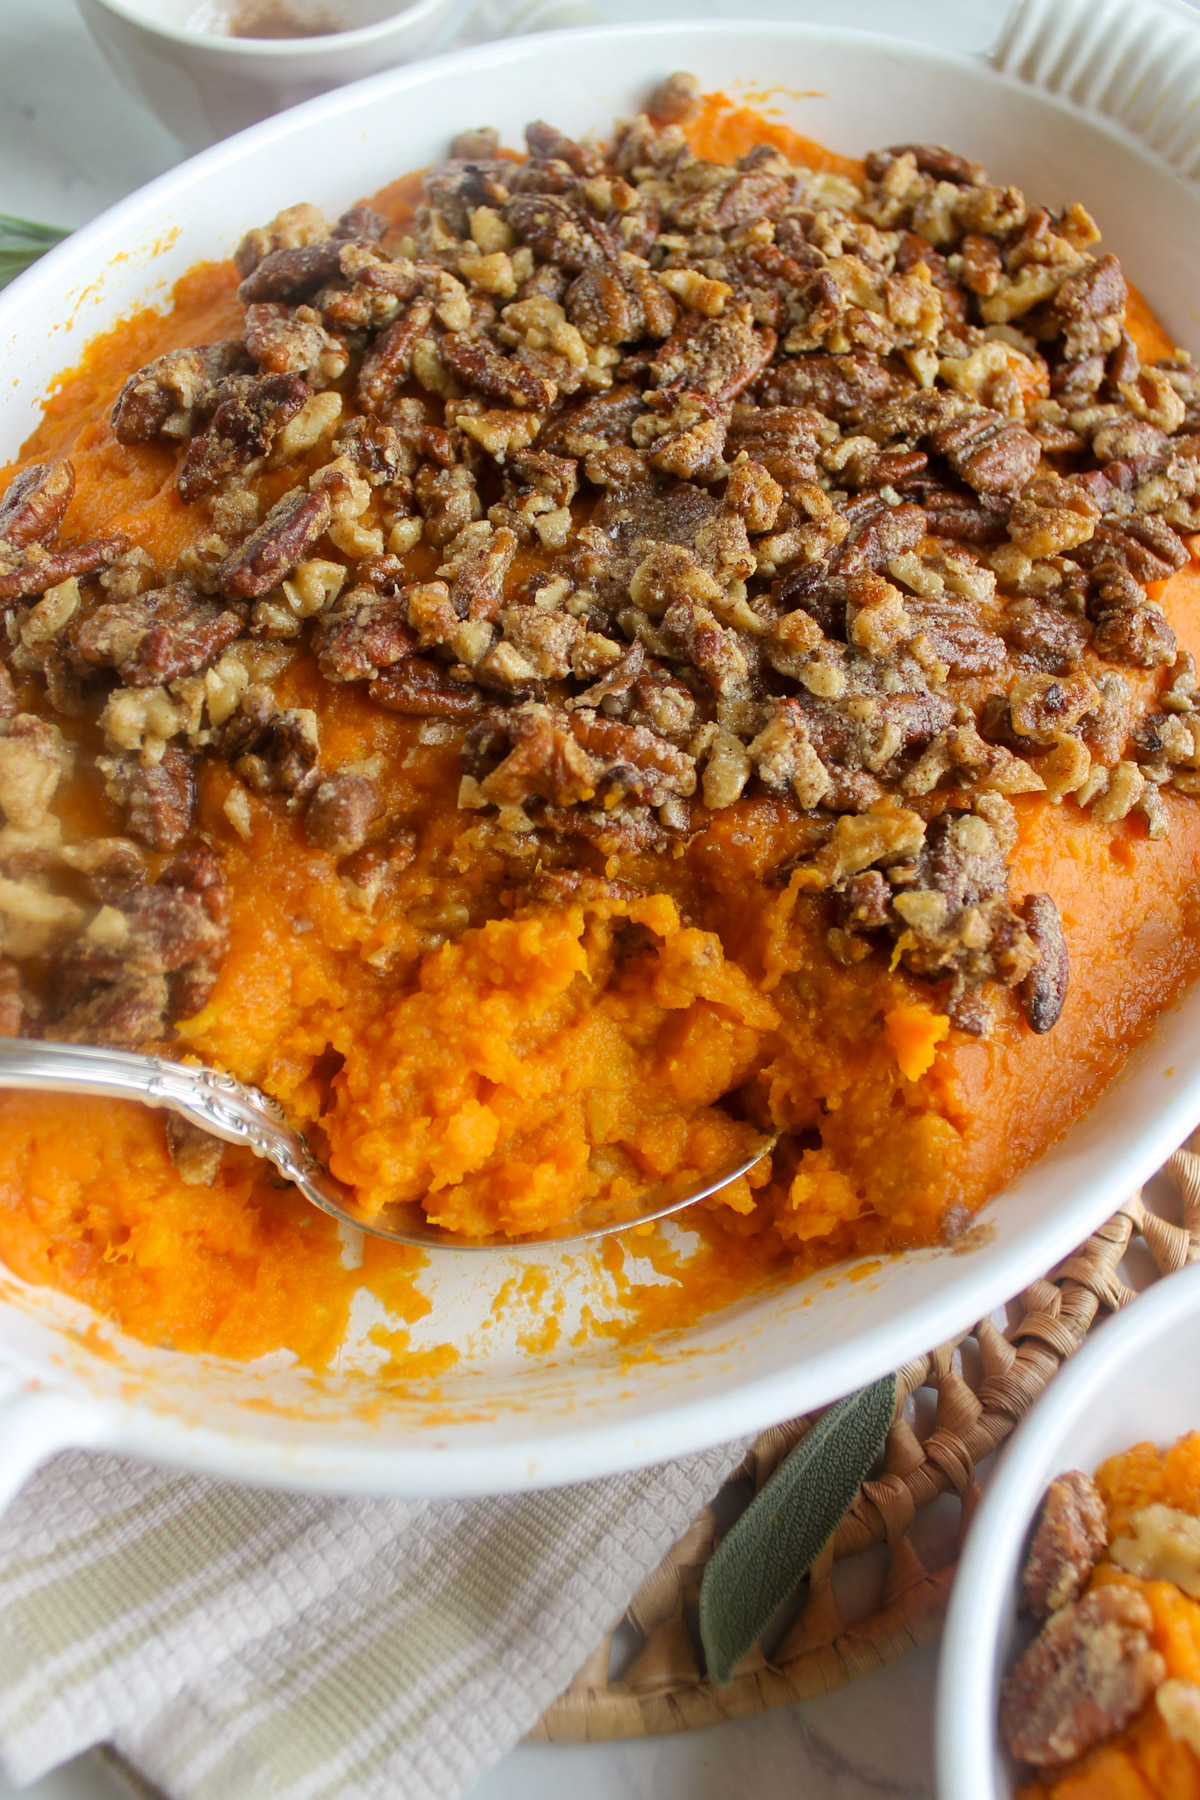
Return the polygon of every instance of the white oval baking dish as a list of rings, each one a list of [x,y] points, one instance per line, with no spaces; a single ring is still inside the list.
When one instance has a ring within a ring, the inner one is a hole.
[[[955,1580],[940,1661],[936,1732],[938,1789],[941,1800],[1013,1800],[1014,1768],[999,1739],[997,1715],[1002,1678],[1032,1634],[1018,1616],[1018,1582],[1027,1536],[1044,1491],[1055,1476],[1074,1468],[1090,1473],[1107,1457],[1148,1439],[1163,1448],[1187,1431],[1200,1429],[1200,1399],[1193,1374],[1200,1356],[1200,1267],[1192,1266],[1159,1283],[1099,1332],[1046,1390],[1006,1447],[998,1470],[973,1521]]]
[[[824,1277],[756,1296],[654,1345],[653,1359],[630,1362],[606,1339],[536,1355],[520,1349],[516,1308],[490,1333],[481,1329],[497,1289],[536,1256],[562,1300],[565,1343],[586,1291],[603,1278],[591,1252],[437,1257],[423,1277],[434,1313],[414,1331],[414,1344],[454,1339],[462,1357],[438,1382],[374,1394],[362,1369],[318,1382],[280,1359],[248,1367],[131,1344],[58,1295],[30,1289],[0,1271],[0,1363],[10,1390],[0,1409],[0,1493],[58,1446],[89,1443],[259,1483],[344,1492],[463,1494],[557,1484],[647,1463],[763,1427],[844,1393],[963,1328],[1049,1267],[1114,1210],[1200,1119],[1200,988],[1169,1014],[1088,1118],[989,1208],[971,1254],[935,1250],[898,1257],[859,1281]],[[1118,20],[1078,0],[1025,0],[991,62],[839,30],[736,23],[585,30],[499,44],[376,77],[269,121],[177,168],[82,230],[0,297],[0,453],[12,455],[36,420],[45,388],[93,335],[148,298],[160,298],[198,258],[228,255],[243,230],[301,197],[336,211],[403,171],[433,161],[454,129],[487,121],[518,142],[525,120],[544,114],[575,134],[634,111],[658,79],[680,66],[694,70],[704,88],[740,92],[780,83],[770,102],[803,132],[847,153],[916,137],[948,143],[1052,205],[1083,198],[1179,340],[1200,353],[1200,323],[1187,298],[1200,292],[1200,192],[1182,175],[1197,155],[1192,104],[1200,99],[1200,37],[1170,2],[1123,0]],[[1132,55],[1174,41],[1157,74],[1154,152],[1118,121],[1144,107],[1147,79],[1128,96],[1110,62],[1114,31]],[[1070,55],[1054,47],[1065,13],[1079,21]],[[1094,110],[1045,91],[1048,82]]]

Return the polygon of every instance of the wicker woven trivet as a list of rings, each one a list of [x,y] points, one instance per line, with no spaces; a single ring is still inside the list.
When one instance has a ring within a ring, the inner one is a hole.
[[[810,1415],[763,1433],[731,1480],[639,1590],[617,1628],[628,1665],[619,1679],[611,1678],[614,1633],[604,1640],[529,1736],[536,1740],[580,1742],[669,1733],[743,1716],[826,1693],[881,1667],[935,1636],[944,1616],[955,1565],[954,1556],[932,1571],[916,1544],[932,1504],[959,1505],[954,1541],[960,1540],[979,1494],[975,1466],[1003,1443],[1066,1358],[1078,1348],[1097,1319],[1137,1297],[1117,1271],[1138,1236],[1161,1277],[1200,1257],[1200,1133],[1164,1167],[1182,1198],[1181,1224],[1171,1224],[1146,1208],[1139,1193],[1067,1260],[1012,1302],[1004,1331],[991,1320],[899,1370],[897,1416],[886,1442],[880,1474],[865,1482],[809,1576],[795,1618],[778,1641],[756,1646],[725,1689],[716,1688],[701,1671],[695,1617],[701,1577],[720,1536],[814,1421]],[[885,1563],[872,1610],[848,1624],[834,1583],[845,1591],[847,1573],[872,1558]]]

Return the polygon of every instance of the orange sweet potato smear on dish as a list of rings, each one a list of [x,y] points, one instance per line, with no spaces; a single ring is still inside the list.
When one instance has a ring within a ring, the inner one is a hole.
[[[11,715],[50,718],[77,750],[51,808],[68,841],[134,844],[138,886],[99,895],[80,851],[62,893],[79,938],[27,957],[5,987],[17,1029],[118,1042],[109,942],[141,944],[134,892],[208,910],[206,950],[186,966],[188,1005],[139,995],[141,1040],[221,1067],[275,1095],[370,1214],[412,1200],[451,1231],[519,1235],[566,1225],[586,1201],[720,1166],[766,1129],[783,1133],[777,1152],[705,1204],[691,1265],[658,1246],[672,1280],[630,1297],[645,1329],[677,1325],[773,1277],[946,1239],[1087,1110],[1200,966],[1199,817],[1189,763],[1152,767],[1147,726],[1168,683],[1190,717],[1186,655],[1200,654],[1200,577],[1176,526],[1153,523],[1144,553],[1113,537],[1118,599],[1092,603],[1094,561],[1062,565],[1105,514],[1065,478],[1091,464],[1030,331],[1075,331],[1097,394],[1172,351],[1149,309],[1096,262],[1086,213],[1028,226],[1082,283],[1079,320],[1050,326],[1046,284],[1022,312],[1016,220],[987,232],[986,178],[947,153],[892,153],[861,166],[717,96],[699,111],[681,89],[613,160],[536,127],[527,164],[477,143],[426,179],[396,182],[333,241],[297,215],[179,282],[168,312],[142,311],[98,339],[48,399],[44,420],[0,483],[67,457],[75,482],[54,543],[117,543],[105,563],[49,587],[17,559]],[[336,1233],[248,1156],[230,1151],[197,1180],[156,1114],[130,1107],[0,1094],[0,1256],[18,1276],[72,1293],[141,1338],[248,1358],[284,1346],[316,1365],[333,1355],[360,1285],[416,1310],[413,1254],[377,1243],[348,1271]],[[834,325],[809,349],[782,293],[819,265],[884,245],[896,273]],[[130,375],[173,352],[249,334],[259,373],[242,362],[162,425],[163,381],[132,393]],[[190,622],[227,638],[183,677],[145,621],[145,582],[168,572]],[[623,299],[547,239],[546,208],[591,183],[562,231],[624,231]],[[254,457],[220,445],[219,394],[262,405],[264,369],[309,433],[275,420]],[[971,290],[919,229],[945,188],[976,197]],[[1182,416],[1180,373],[1100,404],[1136,445]],[[303,495],[317,524],[266,586],[241,539]],[[883,448],[863,432],[889,393],[912,422],[922,394],[938,396],[942,449]],[[194,808],[174,842],[137,810],[147,768],[182,769]],[[679,541],[661,508],[641,561],[605,561],[647,495],[693,521]],[[1008,519],[1035,464],[1050,487],[1058,550]],[[367,675],[330,662],[355,626],[341,589],[379,626]],[[931,849],[938,834],[958,880],[971,854],[1002,881],[951,903]],[[311,249],[333,286],[275,290],[260,270]],[[832,717],[883,721],[879,754],[840,752],[822,732]],[[590,412],[649,381],[655,404],[606,437]],[[1026,685],[988,744],[962,734],[1013,677]],[[966,314],[1007,285],[1018,298],[990,336]],[[847,622],[833,626],[800,577],[825,568]],[[927,727],[905,739],[885,703],[903,684]],[[1048,625],[1038,585],[1077,584]],[[857,400],[819,398],[832,377],[865,383]],[[804,208],[784,159],[816,172]],[[728,282],[714,277],[712,233],[725,232]],[[636,236],[652,191],[659,249]],[[876,685],[842,700],[850,665]],[[58,706],[68,671],[86,697]],[[484,182],[460,219],[462,180]]]

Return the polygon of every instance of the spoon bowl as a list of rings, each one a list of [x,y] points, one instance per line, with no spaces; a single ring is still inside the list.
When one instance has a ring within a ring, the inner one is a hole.
[[[312,1205],[334,1218],[384,1240],[421,1247],[461,1251],[502,1250],[591,1239],[659,1220],[711,1195],[752,1168],[776,1144],[777,1136],[762,1136],[751,1151],[698,1181],[693,1177],[672,1177],[625,1201],[589,1201],[563,1229],[512,1237],[500,1234],[466,1239],[431,1222],[418,1202],[390,1203],[368,1218],[356,1207],[352,1190],[327,1171],[275,1100],[223,1071],[199,1064],[182,1064],[166,1058],[83,1045],[18,1039],[0,1040],[0,1087],[80,1094],[135,1101],[172,1110],[215,1137],[247,1148],[276,1167]]]

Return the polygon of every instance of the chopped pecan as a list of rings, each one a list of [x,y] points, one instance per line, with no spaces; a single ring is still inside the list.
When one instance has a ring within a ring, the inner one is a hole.
[[[43,544],[56,537],[75,490],[75,472],[72,463],[65,457],[50,463],[30,464],[18,473],[0,501],[0,546],[11,552],[21,551],[34,544]]]
[[[686,72],[675,72],[657,86],[647,102],[646,111],[652,119],[662,124],[684,124],[698,116],[702,109],[702,99],[696,77]]]
[[[244,305],[262,302],[295,301],[312,293],[324,283],[340,274],[342,242],[332,239],[273,249],[257,263],[239,285],[238,296]]]
[[[1032,1031],[1041,1034],[1052,1029],[1060,1017],[1068,989],[1069,963],[1066,940],[1058,910],[1052,898],[1045,894],[1032,894],[1026,897],[1021,910],[1027,929],[1038,951],[1038,960],[1021,984],[1020,996],[1023,1010]]]
[[[108,794],[123,811],[128,832],[154,850],[173,850],[183,841],[191,827],[196,803],[195,775],[193,759],[175,745],[168,744],[160,761],[148,766],[125,758],[110,764],[107,771]]]
[[[425,521],[425,538],[437,548],[447,545],[469,524],[480,517],[482,511],[474,475],[463,464],[443,469],[425,463],[417,472],[414,482],[416,500]]]
[[[373,679],[382,671],[412,655],[417,646],[417,635],[408,627],[408,601],[404,594],[382,597],[373,587],[357,586],[342,595],[334,608],[320,616],[314,628],[312,643],[322,674],[333,683]]]
[[[130,549],[130,538],[122,534],[69,544],[50,551],[35,543],[10,560],[4,556],[0,545],[0,605],[18,600],[34,598],[72,578],[86,577],[110,566]]]
[[[329,526],[333,515],[328,492],[323,487],[311,492],[296,489],[284,495],[248,539],[222,561],[216,573],[218,590],[229,599],[252,599],[265,594],[291,573]]]
[[[95,666],[115,668],[128,686],[154,686],[204,670],[239,633],[243,624],[242,614],[199,596],[189,583],[180,583],[167,588],[145,592],[132,599],[96,607],[76,633],[76,648],[85,661]]]
[[[776,339],[774,331],[756,328],[750,306],[742,303],[727,306],[721,316],[712,320],[686,312],[649,365],[654,387],[665,397],[695,392],[716,402],[730,401],[757,378],[774,354]]]
[[[368,412],[379,413],[395,396],[401,385],[411,374],[415,347],[428,331],[433,315],[433,302],[427,299],[416,298],[402,317],[395,320],[368,349],[362,360],[357,385],[358,403]],[[443,339],[440,355],[446,359],[446,343]]]
[[[1114,1583],[1097,1589],[1055,1613],[1006,1678],[1001,1701],[1001,1730],[1015,1758],[1039,1768],[1060,1768],[1127,1726],[1166,1673],[1164,1659],[1151,1646],[1152,1613],[1144,1597],[1130,1586]]]
[[[461,333],[448,333],[441,342],[441,354],[446,367],[469,389],[516,407],[542,411],[550,407],[555,391],[520,361],[503,355],[487,339],[470,337]]]
[[[371,699],[386,709],[411,716],[465,719],[476,717],[483,707],[483,696],[476,684],[457,681],[446,669],[420,656],[413,656],[384,670],[371,684],[369,691]]]
[[[1046,1491],[1021,1578],[1023,1603],[1039,1626],[1055,1612],[1078,1599],[1087,1584],[1096,1560],[1107,1544],[1107,1515],[1104,1502],[1092,1478],[1074,1469],[1054,1479]]]
[[[146,443],[160,436],[177,439],[194,435],[208,420],[220,397],[220,383],[227,377],[249,372],[254,365],[241,339],[222,340],[200,348],[171,351],[142,368],[126,381],[111,411],[112,431],[122,444]]]
[[[674,327],[679,312],[673,299],[644,261],[623,253],[615,263],[595,264],[584,270],[570,286],[564,300],[567,315],[589,344],[620,344],[634,342],[644,337],[666,338]]]
[[[278,432],[300,411],[313,392],[300,375],[284,374],[252,378],[234,378],[230,392],[219,402],[205,431],[191,441],[176,480],[183,501],[190,503],[210,493],[269,450]]]
[[[305,834],[309,843],[328,852],[336,858],[345,857],[360,849],[365,842],[372,824],[383,812],[383,803],[374,783],[364,776],[342,771],[327,777],[314,789],[305,813]]]
[[[76,940],[53,970],[47,991],[47,1035],[68,1041],[135,1047],[166,1035],[170,1019],[189,1016],[199,1008],[215,980],[227,943],[227,927],[216,895],[224,892],[214,858],[202,858],[211,867],[195,886],[197,857],[180,867],[169,865],[156,885],[137,888],[114,902],[126,925],[111,943],[97,943],[86,935]]]
[[[763,375],[758,389],[763,404],[808,407],[842,425],[859,425],[890,398],[896,385],[896,376],[876,357],[862,351],[845,354],[810,354],[773,364]]]
[[[349,349],[344,337],[327,329],[318,312],[306,305],[291,309],[278,302],[264,302],[248,306],[246,315],[245,346],[260,371],[277,375],[293,374],[305,377],[316,385],[327,386],[344,372],[349,360]]]
[[[289,795],[305,795],[318,780],[319,737],[316,715],[305,709],[280,708],[268,686],[254,683],[243,692],[238,711],[225,726],[222,741],[222,752],[248,787],[257,793],[280,792]]]
[[[606,224],[573,199],[553,194],[520,193],[508,200],[503,209],[504,220],[540,261],[551,262],[576,273],[593,264],[616,260],[620,246]]]
[[[984,495],[1012,493],[1021,488],[1036,473],[1041,457],[1041,448],[1037,440],[1018,422],[984,409],[957,419],[934,431],[930,440],[934,450],[946,457],[954,471],[976,492]]]

